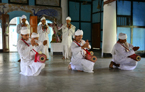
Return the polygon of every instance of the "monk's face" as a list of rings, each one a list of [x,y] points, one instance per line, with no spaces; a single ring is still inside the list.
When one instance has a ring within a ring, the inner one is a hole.
[[[69,24],[70,24],[71,20],[66,20],[66,23]]]
[[[121,43],[125,43],[126,41],[126,39],[119,39],[120,44]]]
[[[29,34],[24,34],[26,35],[21,34],[22,38],[22,39],[27,41],[29,38]]]
[[[43,25],[46,23],[46,20],[44,19],[41,21]]]
[[[82,40],[83,36],[84,35],[78,35],[80,36],[75,36],[75,40],[78,42]]]
[[[26,19],[24,17],[22,20],[22,23],[25,23],[26,21]]]

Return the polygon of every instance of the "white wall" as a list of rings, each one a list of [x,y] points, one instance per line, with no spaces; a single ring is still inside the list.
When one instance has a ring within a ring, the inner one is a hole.
[[[109,4],[110,5],[106,4],[104,6],[104,10],[103,15],[104,13],[103,18],[103,39],[102,52],[105,53],[111,53],[113,47],[116,42],[116,1],[113,2]],[[105,1],[107,0],[103,0]]]
[[[68,0],[61,0],[62,13],[62,22],[63,24],[66,23],[66,18],[68,15]]]

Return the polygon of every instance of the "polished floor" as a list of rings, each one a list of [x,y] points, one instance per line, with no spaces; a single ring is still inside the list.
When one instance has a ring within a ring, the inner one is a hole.
[[[17,53],[0,53],[0,92],[144,92],[145,90],[145,58],[142,58],[142,59],[138,64],[137,68],[135,70],[131,71],[124,71],[116,69],[111,70],[107,68],[111,60],[111,58],[98,58],[98,60],[95,65],[94,70],[95,73],[93,74],[86,73],[82,72],[72,71],[67,69],[67,65],[69,64],[70,60],[62,60],[60,55],[51,57],[51,59],[45,63],[47,63],[47,64],[46,68],[42,71],[40,75],[35,77],[27,77],[19,74],[19,63],[16,61],[19,59]]]

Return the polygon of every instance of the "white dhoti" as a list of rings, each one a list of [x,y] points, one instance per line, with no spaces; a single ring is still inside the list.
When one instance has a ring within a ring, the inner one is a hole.
[[[137,64],[138,63],[134,60],[130,58],[123,58],[125,59],[121,59],[120,61],[113,61],[117,64],[121,64],[120,65],[119,69],[124,70],[134,70],[136,68]]]
[[[27,76],[35,76],[39,75],[41,71],[45,66],[45,64],[43,63],[38,62],[34,62],[34,60],[31,60],[29,64],[25,64],[23,61],[23,59],[21,59],[20,66],[21,66],[21,70],[20,74]]]
[[[91,72],[89,73],[93,72],[94,65],[95,63],[90,61],[86,59],[85,59],[84,55],[85,56],[84,50],[80,47],[74,42],[73,41],[71,47],[72,55],[71,62],[70,62],[72,70],[80,70],[86,72]],[[86,43],[85,42],[83,39],[80,44],[80,46],[82,46]]]
[[[128,57],[129,56],[133,54],[134,54],[136,53],[132,50],[133,46],[130,44],[129,43],[129,47],[131,50],[127,52],[125,48],[121,45],[118,43],[116,43],[113,48],[112,52],[113,60],[111,60],[117,64],[121,64],[120,65],[119,69],[124,70],[131,70],[135,69],[137,65],[137,61],[134,60]]]
[[[63,56],[66,58],[71,58],[71,50],[69,45],[63,45]]]
[[[21,70],[20,74],[27,76],[35,76],[39,75],[39,74],[41,71],[45,66],[45,64],[43,63],[38,62],[34,62],[36,52],[34,52],[38,50],[34,47],[36,46],[32,46],[30,42],[31,41],[29,38],[28,42],[27,40],[25,44],[22,40],[19,40],[18,42],[18,46],[17,44],[18,51],[20,55],[21,60],[20,64]],[[27,45],[28,43],[29,45],[30,46]],[[35,51],[33,51],[34,48]]]
[[[72,70],[80,70],[86,72],[88,72],[93,71],[94,65],[95,63],[92,62],[88,60],[84,59],[80,59],[76,60],[77,59],[71,59],[71,62],[70,62]],[[72,62],[74,61],[78,63],[76,63]]]
[[[63,55],[65,59],[68,58],[72,57],[71,56],[71,51],[70,47],[72,42],[72,36],[74,36],[75,28],[77,28],[73,25],[72,24],[70,29],[67,28],[67,24],[65,24],[61,27],[62,31],[62,37],[63,51]]]

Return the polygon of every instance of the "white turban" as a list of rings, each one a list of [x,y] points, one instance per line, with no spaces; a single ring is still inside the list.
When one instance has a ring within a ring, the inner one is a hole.
[[[35,33],[32,33],[31,38],[34,38],[39,37],[39,34]]]
[[[83,31],[79,29],[75,32],[75,36],[83,35]]]
[[[41,19],[42,22],[42,20],[46,20],[45,16],[44,18],[43,16]]]
[[[21,19],[26,19],[28,18],[24,15],[22,15]]]
[[[67,17],[66,20],[71,20],[71,18],[69,17]]]
[[[119,34],[118,38],[124,40],[122,39],[127,39],[127,35],[124,33],[119,33]]]
[[[23,35],[27,34],[30,34],[30,29],[23,27],[21,30],[21,34],[25,34]]]

